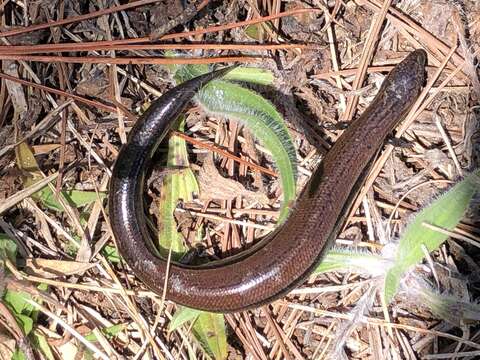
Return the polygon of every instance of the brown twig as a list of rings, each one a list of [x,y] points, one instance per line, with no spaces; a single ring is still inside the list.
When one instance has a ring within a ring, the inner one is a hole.
[[[212,44],[202,43],[180,44],[119,44],[115,41],[97,41],[99,42],[75,43],[49,44],[43,44],[31,46],[24,45],[12,46],[0,46],[0,54],[10,55],[25,54],[32,54],[56,52],[100,51],[127,51],[150,50],[195,50],[199,49],[208,50],[230,50],[247,51],[251,50],[262,51],[278,50],[301,49],[309,48],[314,50],[320,46],[316,44]]]
[[[249,162],[226,151],[202,141],[197,140],[183,133],[174,130],[173,134],[183,139],[192,144],[205,149],[210,150],[214,152],[224,156],[229,159],[233,160],[239,163],[269,175],[276,177],[278,177],[277,173],[269,169],[263,167],[254,163]]]
[[[239,62],[243,63],[257,61],[256,57],[237,56],[227,57],[194,58],[184,58],[178,57],[172,58],[150,57],[127,57],[117,58],[93,56],[79,57],[46,56],[38,55],[8,55],[0,54],[0,60],[20,60],[27,61],[52,63],[50,62],[67,63],[94,64],[118,64],[129,65],[136,64],[136,65],[143,64],[167,65],[176,64],[205,64],[218,63]]]
[[[109,112],[116,112],[116,108],[112,106],[101,103],[97,101],[90,100],[83,97],[60,90],[43,85],[38,84],[25,80],[14,77],[0,72],[0,78],[19,83],[23,85],[30,86],[47,92],[57,94],[55,95],[63,96],[74,99],[74,100],[89,106],[96,107]]]

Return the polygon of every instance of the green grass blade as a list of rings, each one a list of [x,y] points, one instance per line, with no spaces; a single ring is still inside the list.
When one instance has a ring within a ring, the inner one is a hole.
[[[241,67],[237,67],[226,74],[223,78],[225,80],[247,82],[262,85],[271,85],[274,79],[273,74],[269,70],[257,68]]]
[[[14,350],[16,351],[12,354],[11,360],[27,360],[27,359],[22,350],[18,348]]]
[[[207,354],[215,359],[226,359],[227,355],[226,328],[223,315],[221,314],[210,313],[193,309],[186,307],[179,307],[171,320],[169,327],[169,331],[173,331],[175,330],[187,322],[193,322],[192,332],[201,345],[203,349]]]
[[[33,343],[35,347],[36,348],[41,351],[44,357],[48,360],[54,360],[56,359],[46,337],[39,331],[38,330],[34,330],[33,334],[32,332],[32,337]]]
[[[384,275],[388,268],[392,265],[391,262],[380,255],[373,254],[368,252],[334,248],[328,252],[314,272],[315,274],[328,272],[331,271],[350,271],[352,270],[373,276]]]
[[[385,280],[383,297],[388,304],[396,293],[403,275],[410,267],[421,262],[424,256],[423,246],[430,252],[437,249],[448,237],[448,235],[426,227],[422,224],[429,224],[447,230],[452,230],[460,221],[469,205],[471,199],[479,187],[479,181],[480,169],[468,176],[442,195],[430,205],[419,212],[412,221],[406,228],[401,237],[397,251],[394,266],[388,271]]]
[[[201,90],[197,96],[198,101],[208,112],[225,117],[238,120],[244,123],[253,134],[271,153],[279,172],[283,191],[283,201],[279,218],[279,223],[283,222],[288,215],[289,205],[294,202],[296,195],[296,154],[294,146],[283,119],[270,102],[252,91],[235,84],[218,80],[210,83]]]

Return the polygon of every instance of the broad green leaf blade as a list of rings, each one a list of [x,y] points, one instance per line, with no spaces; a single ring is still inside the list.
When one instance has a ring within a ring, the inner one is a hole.
[[[31,299],[31,295],[24,292],[22,292],[7,290],[4,295],[3,300],[13,311],[16,314],[21,314],[30,315],[34,311],[34,307],[24,300],[27,299]]]
[[[38,314],[38,310],[31,305],[28,301],[32,299],[32,295],[28,293],[22,291],[18,291],[6,290],[3,295],[2,300],[5,305],[9,308],[13,316],[15,317],[18,324],[22,329],[25,335],[27,335],[32,331],[34,323],[37,319]],[[37,287],[41,290],[44,290],[46,285],[40,284],[44,286]]]
[[[271,71],[265,69],[249,67],[238,67],[233,69],[223,76],[223,79],[231,81],[239,81],[262,85],[270,85],[273,83],[274,77]],[[184,82],[195,77],[207,73],[211,69],[206,65],[168,65],[169,69],[174,73],[174,78],[177,84]]]
[[[174,331],[180,327],[180,326],[189,321],[195,321],[202,312],[202,311],[197,310],[182,306],[183,307],[178,307],[178,308],[171,320],[169,324],[168,330],[169,332]]]
[[[431,229],[421,224],[429,224],[447,230],[452,230],[460,221],[469,205],[471,199],[479,187],[478,177],[480,173],[480,169],[468,176],[442,195],[430,205],[419,212],[407,227],[401,236],[394,265],[387,274],[384,286],[384,299],[388,304],[396,293],[401,279],[404,273],[412,266],[422,261],[424,254],[422,247],[423,246],[430,252],[437,249],[448,237],[448,235]]]
[[[33,327],[33,319],[29,316],[15,313],[14,316],[16,320],[17,323],[23,331],[24,334],[27,335],[32,331]]]
[[[212,357],[217,360],[221,360],[226,359],[228,354],[227,351],[226,328],[223,315],[219,314],[205,312],[201,312],[194,324],[192,331],[201,344],[204,350]]]
[[[166,174],[163,180],[163,185],[161,191],[161,197],[158,203],[160,224],[159,235],[160,254],[165,257],[169,255],[167,250],[171,248],[175,259],[177,260],[188,250],[184,243],[182,235],[177,230],[177,223],[174,217],[174,212],[179,200],[188,201],[193,200],[193,194],[198,194],[199,190],[198,184],[192,171],[189,167],[188,155],[185,141],[178,137],[170,137],[169,142],[168,149],[167,168],[183,167],[181,170],[174,170],[170,173]],[[184,126],[182,119],[178,129],[182,131]]]
[[[392,265],[390,261],[384,258],[380,255],[370,253],[351,250],[337,249],[331,249],[325,256],[314,272],[315,274],[328,272],[331,271],[350,271],[353,269],[372,276],[384,275],[388,268]]]
[[[197,98],[199,102],[208,112],[225,117],[238,120],[244,123],[253,134],[270,152],[279,171],[283,192],[283,201],[279,218],[279,223],[283,222],[287,217],[290,204],[294,202],[296,194],[296,151],[283,119],[271,103],[259,95],[238,85],[224,81],[217,80],[208,84],[198,93]]]

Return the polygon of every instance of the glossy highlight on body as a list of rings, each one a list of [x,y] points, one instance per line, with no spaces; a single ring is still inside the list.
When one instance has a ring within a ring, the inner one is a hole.
[[[200,267],[170,264],[169,277],[166,282],[167,262],[153,254],[150,249],[151,242],[145,220],[143,201],[145,173],[149,167],[152,155],[175,121],[196,93],[208,82],[225,74],[229,68],[203,75],[177,86],[160,97],[137,122],[129,135],[129,141],[121,150],[114,167],[110,187],[109,204],[111,225],[121,254],[137,276],[153,291],[162,294],[165,282],[167,299],[194,308],[217,312],[234,312],[256,307],[279,298],[304,281],[316,267],[337,236],[346,219],[352,203],[367,175],[370,164],[388,135],[403,117],[417,98],[424,81],[426,54],[423,50],[416,50],[410,54],[391,71],[384,81],[377,95],[360,117],[352,122],[326,155],[299,196],[287,220],[270,235],[245,255]]]

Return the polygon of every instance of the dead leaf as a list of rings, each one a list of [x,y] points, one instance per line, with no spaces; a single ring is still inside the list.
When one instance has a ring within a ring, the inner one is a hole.
[[[235,180],[224,178],[218,171],[213,161],[212,155],[208,155],[205,160],[200,170],[197,178],[200,188],[200,199],[208,199],[231,200],[239,196],[243,196],[247,201],[258,202],[262,204],[268,204],[269,200],[265,193],[246,190],[244,186]]]
[[[72,261],[67,261],[47,259],[37,258],[27,258],[26,261],[27,271],[34,274],[42,276],[48,278],[56,278],[62,276],[76,275],[80,275],[89,269],[96,265],[92,263],[87,263]]]

